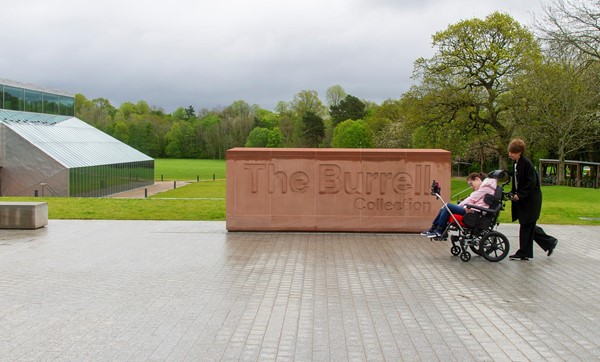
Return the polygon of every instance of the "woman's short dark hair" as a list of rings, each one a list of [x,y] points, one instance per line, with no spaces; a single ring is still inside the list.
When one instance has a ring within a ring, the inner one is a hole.
[[[525,144],[523,140],[521,139],[515,139],[510,142],[510,143],[508,147],[508,151],[512,153],[518,153],[522,155],[525,151]]]

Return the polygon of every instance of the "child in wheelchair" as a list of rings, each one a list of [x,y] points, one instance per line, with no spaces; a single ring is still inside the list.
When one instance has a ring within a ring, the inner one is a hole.
[[[489,177],[482,173],[472,173],[467,177],[467,181],[473,192],[467,198],[461,201],[458,205],[449,203],[445,204],[440,210],[434,220],[430,229],[422,232],[421,234],[430,238],[439,238],[443,237],[452,213],[456,215],[464,215],[467,213],[474,212],[472,208],[466,205],[471,205],[484,207],[488,207],[484,200],[486,194],[494,195],[497,185],[497,180],[493,178]]]
[[[500,212],[504,209],[504,202],[510,198],[510,194],[504,192],[504,188],[510,181],[507,171],[502,170],[491,171],[486,178],[485,174],[471,174],[467,179],[473,191],[469,197],[456,205],[444,202],[440,195],[441,190],[438,183],[434,180],[432,186],[431,194],[441,201],[443,206],[434,221],[431,229],[424,233],[433,240],[447,240],[448,234],[452,232],[451,239],[452,243],[451,255],[460,256],[462,261],[468,261],[472,258],[469,249],[489,261],[496,262],[505,258],[508,254],[510,247],[507,237],[496,229]],[[497,182],[504,182],[500,187]]]

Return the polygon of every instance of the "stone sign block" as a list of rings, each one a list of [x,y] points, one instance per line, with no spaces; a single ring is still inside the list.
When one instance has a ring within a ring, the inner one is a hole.
[[[0,202],[0,229],[35,229],[43,227],[48,224],[48,206],[47,202]]]
[[[431,180],[439,181],[442,187],[442,197],[447,200],[450,193],[451,155],[449,151],[430,149],[289,149],[267,148],[235,148],[227,151],[226,158],[227,185],[226,226],[229,231],[265,231],[270,230],[307,231],[416,232],[428,228],[441,206],[440,202],[430,195]]]

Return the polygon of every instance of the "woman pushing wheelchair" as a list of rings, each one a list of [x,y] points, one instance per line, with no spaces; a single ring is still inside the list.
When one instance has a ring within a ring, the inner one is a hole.
[[[525,151],[525,144],[523,140],[519,139],[515,139],[510,142],[508,149],[509,156],[514,162],[514,171],[512,177],[512,188],[511,192],[512,210],[512,221],[519,220],[519,241],[520,247],[510,258],[514,260],[528,260],[533,257],[533,245],[534,241],[546,252],[548,256],[552,255],[557,245],[558,239],[546,234],[540,227],[536,225],[540,215],[542,204],[542,197],[540,181],[539,177],[531,161],[523,155]]]

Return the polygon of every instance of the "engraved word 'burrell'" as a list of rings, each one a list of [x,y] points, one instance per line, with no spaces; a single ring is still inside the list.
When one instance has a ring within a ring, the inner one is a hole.
[[[390,189],[399,194],[403,194],[413,189],[413,183],[412,178],[407,172],[399,172],[395,174],[391,172],[356,172],[354,176],[351,172],[343,172],[340,166],[333,164],[321,164],[319,167],[319,194],[334,194],[343,191],[348,194],[365,194],[369,195],[374,192],[374,188],[379,188],[379,195],[385,195]]]
[[[336,194],[342,192],[346,194],[362,194],[369,195],[374,194],[385,195],[391,192],[398,194],[405,195],[411,192],[416,195],[420,195],[428,185],[429,173],[429,166],[422,167],[421,165],[416,165],[415,179],[407,172],[350,172],[344,172],[339,165],[326,163],[327,164],[318,164],[317,181],[319,194]],[[305,193],[310,185],[310,177],[306,172],[298,171],[289,174],[283,171],[275,171],[274,163],[244,163],[243,169],[249,171],[251,192],[258,193],[264,185],[264,177],[266,176],[267,193],[274,193],[277,188],[283,195],[289,191],[296,193]]]

